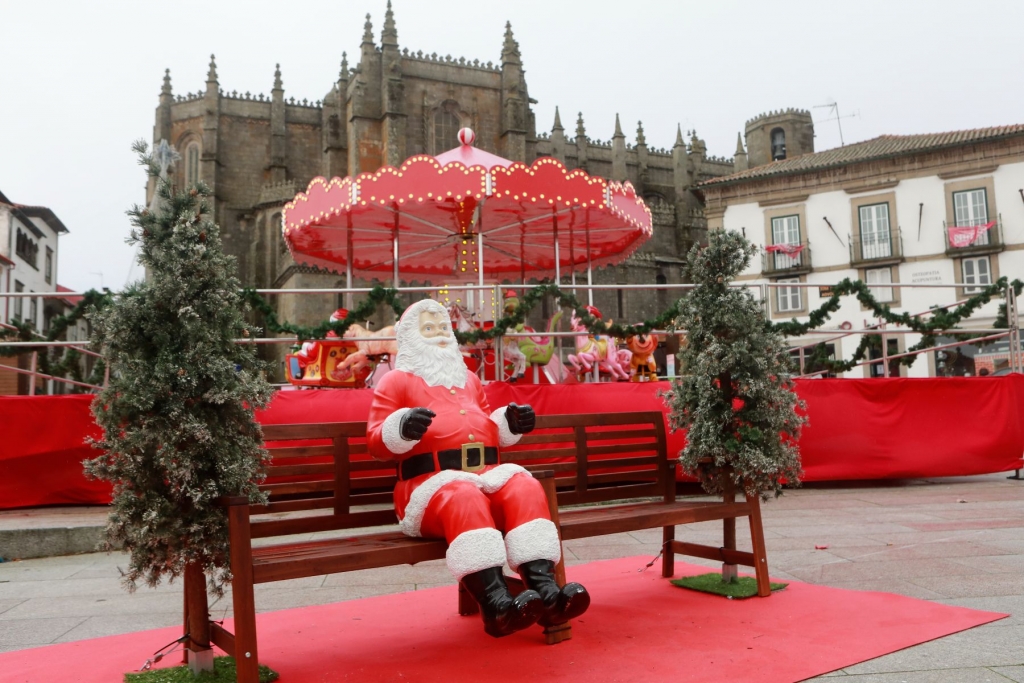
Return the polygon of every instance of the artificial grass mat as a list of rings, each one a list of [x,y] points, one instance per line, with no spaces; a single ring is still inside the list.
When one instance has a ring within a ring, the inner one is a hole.
[[[236,667],[233,657],[215,657],[213,672],[204,672],[197,676],[193,676],[187,665],[135,673],[126,673],[124,677],[124,683],[236,683]],[[279,679],[279,674],[268,667],[259,665],[259,683],[271,683]]]
[[[755,596],[757,592],[756,578],[750,577],[742,577],[734,578],[728,583],[722,581],[720,573],[709,573],[672,580],[671,583],[677,586],[689,589],[723,596],[729,599],[743,599]],[[770,590],[775,591],[784,589],[788,583],[770,583]]]

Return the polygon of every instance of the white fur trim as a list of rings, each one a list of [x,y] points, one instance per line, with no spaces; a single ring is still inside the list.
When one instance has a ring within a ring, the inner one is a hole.
[[[403,518],[400,522],[401,531],[411,537],[421,537],[421,524],[426,508],[434,494],[443,486],[457,480],[464,480],[469,481],[479,488],[483,486],[482,476],[458,470],[443,470],[423,481],[412,493]]]
[[[516,444],[520,439],[522,435],[518,434],[514,434],[510,431],[505,414],[507,406],[494,410],[490,415],[490,419],[497,425],[499,432],[499,447],[507,447]]]
[[[505,463],[485,472],[477,477],[480,481],[480,486],[485,494],[493,494],[499,490],[514,476],[521,473],[532,477],[531,473],[519,465],[511,463]]]
[[[453,540],[446,552],[446,560],[448,568],[457,580],[469,574],[490,568],[504,566],[506,559],[505,545],[501,534],[497,529],[489,528],[481,528],[462,533]]]
[[[515,572],[522,563],[543,559],[557,563],[561,557],[561,548],[557,531],[553,522],[547,519],[539,518],[523,524],[508,532],[505,536],[505,545],[507,552],[507,560],[510,568]]]
[[[383,442],[389,451],[397,455],[403,454],[409,451],[419,443],[419,440],[412,441],[404,439],[401,435],[401,421],[403,416],[411,410],[410,408],[400,408],[387,417],[382,425],[381,436]]]

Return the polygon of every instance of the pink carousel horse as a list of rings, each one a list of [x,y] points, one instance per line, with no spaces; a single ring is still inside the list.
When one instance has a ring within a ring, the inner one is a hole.
[[[590,371],[596,362],[600,371],[607,372],[614,379],[629,380],[630,372],[631,351],[623,349],[618,349],[616,339],[610,336],[585,334],[574,337],[577,353],[568,355],[567,359],[577,373]],[[587,332],[586,328],[578,317],[574,313],[570,319],[572,330],[578,332]],[[600,317],[600,313],[594,307],[587,307],[595,317]]]

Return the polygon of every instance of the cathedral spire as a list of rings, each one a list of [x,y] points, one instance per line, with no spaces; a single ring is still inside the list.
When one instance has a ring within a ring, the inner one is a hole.
[[[347,52],[343,52],[339,76],[339,81],[347,81],[349,76],[349,67],[347,59]]]
[[[215,55],[211,54],[211,60],[209,65],[209,69],[207,79],[207,84],[217,84],[218,82],[215,59]]]
[[[620,121],[619,115],[620,114],[616,113],[615,125],[615,129],[613,137],[616,138],[623,138],[625,137],[622,131]]]
[[[741,155],[746,154],[743,143],[742,134],[738,132],[737,137],[737,145],[735,153],[737,155]]]
[[[578,112],[578,117],[576,130],[576,134],[577,138],[585,138],[586,134],[582,114],[582,112]]]
[[[364,32],[362,42],[362,46],[371,45],[375,45],[372,29],[371,15],[367,12],[366,16],[366,20],[364,24]]]
[[[555,113],[554,124],[551,131],[560,131],[564,130],[560,119],[560,115],[558,106],[556,104],[556,109]]]
[[[510,22],[507,21],[506,23],[502,53],[502,63],[520,63],[520,58],[519,47],[518,43],[514,38]]]
[[[642,121],[638,121],[637,136],[637,146],[646,146],[646,143]]]
[[[682,133],[681,129],[681,125],[677,124],[677,135],[674,147],[678,147],[685,146],[685,144]]]
[[[170,69],[165,69],[165,74],[163,79],[163,83],[161,91],[162,96],[172,96],[172,89],[170,73]]]
[[[390,0],[388,0],[382,34],[382,45],[389,46],[398,46],[398,35]]]
[[[283,90],[283,85],[282,81],[280,67],[279,63],[275,65],[274,82],[273,90]]]

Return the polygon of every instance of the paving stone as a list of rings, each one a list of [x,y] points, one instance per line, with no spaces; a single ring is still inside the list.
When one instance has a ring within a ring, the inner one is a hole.
[[[85,621],[86,617],[59,617],[57,618],[35,618],[11,620],[0,620],[0,642],[3,646],[12,645],[21,645],[25,647],[56,642],[63,635]]]
[[[936,670],[941,669],[967,669],[983,667],[1020,665],[1022,656],[1020,644],[1024,635],[1024,627],[996,628],[984,625],[951,635],[845,668],[848,674],[870,674]]]
[[[909,581],[950,598],[965,597],[1016,596],[1024,593],[1024,575],[1013,573],[997,574],[947,576],[927,576],[908,578]]]
[[[1024,666],[1017,666],[1013,667],[992,667],[993,671],[1016,683],[1024,683]]]
[[[844,673],[841,679],[844,683],[1007,683],[1007,679],[987,668],[959,668],[955,669],[942,669],[926,671],[906,671],[895,673],[850,675]],[[807,679],[811,681],[822,680],[833,678],[828,676]]]
[[[153,612],[171,612],[176,611],[180,614],[183,599],[180,592],[141,590],[133,594],[126,593],[108,598],[98,597],[63,596],[58,598],[31,598],[0,614],[0,621],[30,618],[83,617],[122,615],[143,615]]]
[[[0,600],[0,615],[2,615],[11,609],[25,601],[17,599],[8,599],[6,600]]]
[[[166,627],[180,625],[182,617],[180,607],[177,611],[157,612],[148,612],[136,614],[120,614],[88,617],[81,623],[60,636],[55,642],[67,642]],[[137,663],[141,666],[142,662]]]

